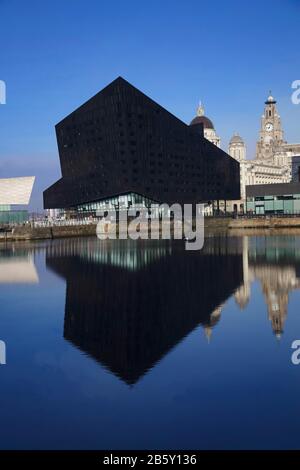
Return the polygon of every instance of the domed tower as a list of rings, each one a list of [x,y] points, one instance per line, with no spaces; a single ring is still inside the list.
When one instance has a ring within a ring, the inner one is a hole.
[[[245,144],[243,140],[239,135],[238,133],[235,133],[233,137],[231,139],[229,145],[229,149],[228,151],[229,155],[239,162],[246,160],[246,148]]]
[[[191,121],[190,126],[194,126],[197,131],[197,127],[199,128],[199,132],[203,133],[205,138],[211,142],[218,147],[220,147],[220,139],[217,135],[212,122],[209,118],[205,116],[204,106],[200,103],[197,110],[197,116]]]

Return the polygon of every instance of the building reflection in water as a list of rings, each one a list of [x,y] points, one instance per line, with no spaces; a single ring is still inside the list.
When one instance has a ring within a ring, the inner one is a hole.
[[[57,240],[47,247],[46,256],[47,266],[66,280],[67,285],[64,330],[64,337],[97,360],[128,384],[134,384],[181,340],[200,324],[204,327],[208,338],[214,325],[219,321],[222,305],[236,290],[243,282],[243,263],[241,243],[242,239],[230,238],[226,244],[222,238],[210,238],[205,244],[205,248],[199,252],[186,252],[182,242],[160,242],[100,241],[96,239]]]
[[[128,384],[134,384],[179,342],[200,324],[203,328],[209,342],[213,329],[220,320],[223,308],[228,298],[234,296],[237,304],[242,310],[246,308],[251,296],[251,286],[254,281],[260,282],[273,332],[279,338],[284,329],[290,292],[300,287],[300,238],[276,236],[231,237],[208,238],[201,252],[186,252],[182,242],[159,242],[101,241],[93,239],[56,240],[46,248],[46,265],[65,279],[67,284],[64,332],[65,338],[100,362]]]
[[[8,248],[4,245],[0,250],[0,284],[27,284],[38,283],[39,279],[34,260],[34,255],[32,250],[24,249],[19,249],[14,246]]]
[[[235,293],[235,300],[242,310],[247,306],[251,296],[251,284],[255,281],[259,281],[261,285],[262,290],[268,310],[268,316],[274,333],[279,340],[283,332],[288,310],[289,296],[292,291],[300,288],[300,241],[299,237],[287,236],[252,236],[250,237],[243,237],[243,245],[242,249],[243,259],[243,277],[244,281],[243,285],[239,287]]]

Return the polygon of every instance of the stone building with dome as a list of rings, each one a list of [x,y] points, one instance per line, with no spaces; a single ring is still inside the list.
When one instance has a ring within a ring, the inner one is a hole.
[[[300,155],[300,144],[288,144],[284,139],[284,134],[279,113],[276,106],[276,101],[270,92],[270,94],[265,102],[265,106],[261,121],[261,127],[258,140],[256,146],[256,153],[255,158],[251,160],[247,160],[246,151],[246,146],[244,141],[237,133],[232,137],[229,143],[228,151],[229,155],[236,159],[240,164],[241,199],[237,201],[230,201],[231,209],[235,212],[243,213],[245,208],[246,196],[246,186],[260,184],[272,184],[287,183],[291,181],[291,175],[292,157],[296,155]]]
[[[237,132],[233,135],[229,143],[228,154],[240,163],[240,175],[241,199],[234,201],[228,201],[227,203],[219,202],[218,207],[221,212],[230,212],[243,213],[246,206],[246,186],[251,185],[262,184],[287,183],[291,181],[292,171],[292,158],[296,156],[300,156],[300,144],[289,144],[284,139],[284,133],[281,122],[281,119],[276,106],[277,103],[270,91],[270,93],[265,103],[264,111],[261,117],[261,126],[257,143],[255,158],[251,159],[247,159],[247,152],[246,145],[242,137]],[[220,138],[217,134],[212,121],[205,115],[203,106],[200,102],[197,112],[197,116],[191,121],[190,125],[199,125],[203,126],[204,137],[217,146],[221,147],[221,142]],[[205,209],[208,216],[213,212],[212,204]]]
[[[204,136],[205,138],[218,147],[221,148],[221,139],[217,134],[213,123],[205,114],[205,110],[203,104],[200,102],[197,109],[197,113],[190,123],[190,126],[197,130],[198,129],[199,134]],[[224,201],[208,201],[205,205],[205,215],[209,216],[213,215],[214,208],[218,208],[218,210],[225,211],[226,202],[225,204]]]
[[[205,116],[205,112],[204,107],[200,101],[197,111],[197,114],[195,118],[191,121],[190,126],[198,126],[204,129],[203,130],[204,137],[215,145],[220,148],[221,146],[221,141],[215,130],[213,122],[207,117]]]

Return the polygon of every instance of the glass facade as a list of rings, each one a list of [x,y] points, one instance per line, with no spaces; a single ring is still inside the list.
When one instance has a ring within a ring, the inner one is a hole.
[[[0,225],[3,224],[18,224],[26,222],[28,219],[28,212],[25,210],[4,210],[0,207]]]
[[[126,194],[117,196],[110,198],[105,199],[80,205],[74,209],[82,214],[95,214],[99,210],[105,210],[126,211],[131,208],[138,210],[148,208],[152,205],[160,205],[154,201],[136,193],[131,193]]]
[[[116,215],[123,211],[130,217],[129,210],[132,209],[135,211],[149,210],[147,217],[156,218],[174,216],[174,209],[176,213],[179,206],[181,211],[183,211],[183,206],[176,203],[172,208],[172,204],[163,204],[136,193],[131,192],[129,193],[79,205],[65,210],[61,210],[60,215],[74,218],[87,219],[101,217],[108,211],[114,211]],[[136,213],[131,216],[136,217]],[[201,209],[198,209],[200,214]]]
[[[257,215],[280,214],[300,214],[300,194],[291,194],[289,195],[273,196],[269,195],[252,197],[247,197],[247,213],[252,213]]]

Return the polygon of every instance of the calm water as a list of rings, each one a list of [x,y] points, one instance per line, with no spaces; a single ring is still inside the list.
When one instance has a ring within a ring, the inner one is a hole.
[[[159,449],[300,448],[300,367],[291,363],[291,343],[300,337],[300,237],[278,237],[210,238],[201,252],[185,252],[182,242],[101,242],[95,238],[59,240],[32,244],[0,245],[0,340],[5,341],[7,350],[6,365],[0,365],[1,402],[0,411],[0,447],[4,449],[76,449]]]

